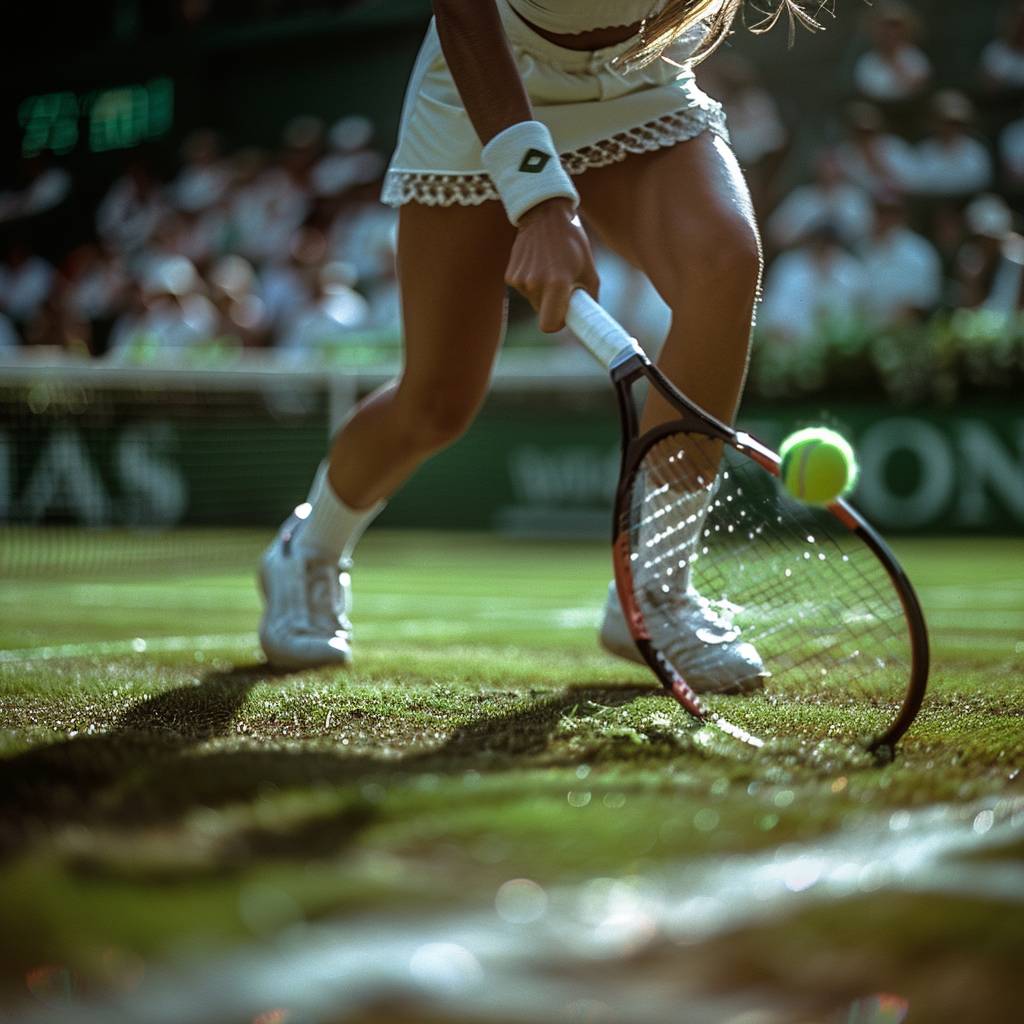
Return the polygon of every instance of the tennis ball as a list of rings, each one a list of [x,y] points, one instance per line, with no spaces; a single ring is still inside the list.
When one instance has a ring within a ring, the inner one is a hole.
[[[784,441],[780,450],[782,484],[790,495],[805,503],[817,505],[828,505],[849,492],[855,485],[858,469],[854,452],[848,441],[835,431],[822,427],[811,427],[795,432]]]

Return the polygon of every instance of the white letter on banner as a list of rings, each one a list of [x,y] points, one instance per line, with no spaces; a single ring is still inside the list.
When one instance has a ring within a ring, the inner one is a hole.
[[[93,466],[89,454],[78,433],[69,429],[54,430],[36,463],[22,496],[22,504],[25,516],[31,522],[40,522],[50,511],[72,514],[80,522],[93,526],[105,525],[110,523],[110,501],[99,475]]]
[[[981,420],[960,420],[956,426],[962,465],[958,504],[960,520],[968,525],[985,524],[993,518],[989,494],[998,494],[1018,524],[1024,524],[1024,420],[1017,421],[1017,453],[1012,452],[995,431]]]
[[[937,526],[947,512],[955,490],[955,460],[949,440],[940,428],[924,420],[910,417],[894,417],[876,423],[861,435],[857,446],[861,472],[857,497],[868,516],[883,525],[905,527]],[[905,452],[917,460],[918,468],[916,487],[907,494],[893,493],[886,478],[886,470],[891,458],[898,452]]]
[[[122,489],[122,518],[131,525],[162,526],[175,525],[183,519],[188,503],[188,488],[181,469],[167,458],[172,452],[176,438],[173,425],[166,422],[133,425],[124,430],[117,443],[116,458]]]

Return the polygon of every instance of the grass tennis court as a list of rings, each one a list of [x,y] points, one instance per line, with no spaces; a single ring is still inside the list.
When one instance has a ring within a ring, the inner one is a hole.
[[[485,537],[377,532],[362,547],[356,580],[356,670],[274,674],[264,668],[255,641],[258,602],[250,568],[264,537],[243,533],[195,542],[175,533],[162,560],[157,539],[136,541],[147,562],[65,577],[53,567],[7,580],[0,592],[0,903],[4,1001],[69,1019],[81,998],[144,993],[169,963],[185,977],[227,955],[260,957],[372,919],[379,941],[427,925],[449,937],[468,913],[530,943],[571,905],[591,907],[577,931],[610,937],[600,957],[568,937],[538,975],[581,993],[546,1015],[491,1014],[457,997],[467,972],[448,985],[441,1015],[426,998],[362,1005],[356,1017],[316,1011],[301,1000],[263,1008],[283,1020],[625,1020],[615,999],[665,997],[695,1001],[733,999],[721,1021],[896,1021],[908,1001],[911,1021],[1015,1020],[1024,903],[1024,541],[905,540],[896,549],[919,590],[932,630],[934,667],[928,699],[895,764],[880,766],[829,745],[779,744],[757,753],[693,725],[645,673],[601,654],[593,636],[609,571],[607,545],[504,542]],[[236,1015],[193,1019],[259,1020],[241,999]],[[412,979],[432,978],[418,952]],[[778,714],[799,719],[800,706],[781,703]]]

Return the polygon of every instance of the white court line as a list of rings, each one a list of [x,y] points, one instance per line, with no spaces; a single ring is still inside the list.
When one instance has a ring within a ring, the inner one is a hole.
[[[229,634],[191,635],[146,638],[140,637],[96,642],[9,649],[0,651],[0,665],[4,664],[86,657],[178,652],[188,650],[206,650],[243,645],[255,648],[259,645],[256,632]],[[504,609],[501,615],[487,610],[471,618],[491,623],[501,618],[520,626],[523,622],[565,630],[596,628],[600,618],[600,610],[590,607],[580,608],[558,608],[528,613],[521,610]],[[448,622],[441,625],[433,618],[420,620],[412,619],[387,623],[366,623],[359,626],[358,636],[384,640],[389,637],[415,638],[419,637],[456,639],[472,635],[473,627],[470,622]]]
[[[257,646],[257,635],[252,632],[234,634],[137,638],[87,643],[58,645],[0,651],[0,664],[95,656],[174,652],[192,649],[204,650],[239,645]]]

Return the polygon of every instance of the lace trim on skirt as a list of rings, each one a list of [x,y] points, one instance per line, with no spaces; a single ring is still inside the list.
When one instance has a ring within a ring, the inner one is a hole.
[[[562,155],[562,163],[569,174],[578,175],[590,168],[606,166],[623,160],[629,155],[658,150],[697,137],[707,129],[728,140],[725,116],[719,104],[711,106],[689,107],[628,130],[588,146]],[[490,178],[486,173],[409,172],[390,169],[385,178],[381,196],[383,203],[396,207],[412,201],[431,206],[476,205],[499,198]]]

